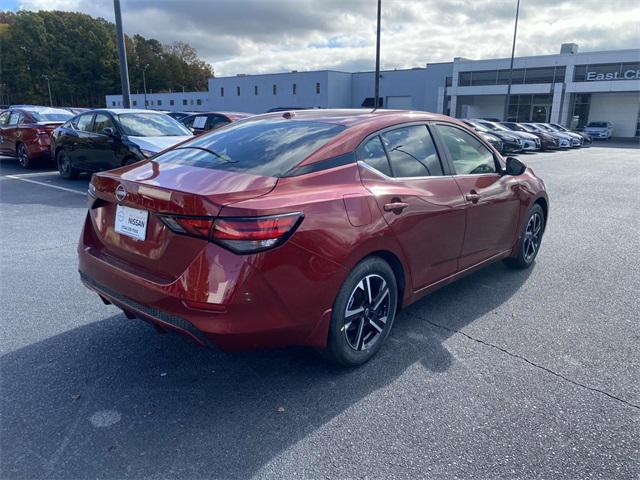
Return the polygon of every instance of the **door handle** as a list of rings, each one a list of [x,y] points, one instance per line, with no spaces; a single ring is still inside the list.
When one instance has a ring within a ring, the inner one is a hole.
[[[465,199],[470,202],[475,203],[477,203],[480,199],[481,198],[479,194],[473,190],[465,196]]]
[[[398,201],[394,202],[388,203],[384,205],[384,210],[388,212],[400,213],[403,210],[409,206],[409,204],[404,202]]]

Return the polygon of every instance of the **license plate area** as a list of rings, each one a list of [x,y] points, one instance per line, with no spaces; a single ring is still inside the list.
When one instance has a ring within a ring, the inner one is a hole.
[[[139,240],[145,240],[147,228],[149,211],[137,209],[121,205],[117,205],[116,209],[115,224],[115,231],[120,234]]]

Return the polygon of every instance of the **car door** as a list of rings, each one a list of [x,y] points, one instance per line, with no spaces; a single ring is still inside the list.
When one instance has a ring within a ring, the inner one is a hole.
[[[16,155],[16,145],[20,137],[20,124],[22,117],[22,112],[13,109],[10,113],[7,123],[3,128],[3,142],[5,153],[12,155]]]
[[[5,139],[5,135],[4,131],[8,123],[10,115],[10,111],[4,111],[0,116],[0,153],[5,154],[10,153],[7,146],[8,142]]]
[[[89,159],[91,138],[93,134],[91,131],[94,115],[93,113],[87,113],[79,116],[75,124],[75,131],[69,133],[70,137],[66,143],[65,149],[73,164],[84,169],[91,169],[91,164]]]
[[[119,146],[119,138],[117,138],[117,129],[111,117],[107,113],[97,112],[91,125],[91,131],[92,135],[89,139],[89,149],[87,161],[91,169],[96,171],[112,169],[122,165],[116,159],[116,151]],[[106,134],[104,129],[111,129],[112,134]]]
[[[502,169],[498,160],[490,149],[472,133],[456,125],[445,123],[435,123],[434,127],[441,145],[455,173],[454,179],[459,186],[466,203],[466,227],[459,268],[464,269],[511,249],[514,241],[520,211],[519,182],[517,177],[502,174]]]
[[[414,290],[419,290],[455,273],[464,235],[465,223],[465,203],[457,183],[442,163],[429,130],[425,124],[412,124],[384,130],[367,139],[358,150],[358,156],[362,182],[373,194],[379,206],[380,211],[396,236],[409,263]]]

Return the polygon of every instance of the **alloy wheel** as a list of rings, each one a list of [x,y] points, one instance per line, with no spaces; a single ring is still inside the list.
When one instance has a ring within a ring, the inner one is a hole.
[[[58,161],[60,173],[64,176],[65,175],[69,175],[71,171],[71,163],[69,158],[63,150],[59,155],[59,161]]]
[[[524,251],[524,258],[527,263],[531,262],[535,256],[539,248],[542,234],[542,218],[540,214],[536,212],[529,218],[525,232],[523,245]]]
[[[366,276],[356,285],[349,298],[344,316],[344,323],[341,329],[344,333],[346,341],[353,350],[360,351],[369,349],[379,340],[387,323],[390,309],[390,292],[386,281],[380,275],[371,274]]]
[[[27,167],[29,163],[28,154],[26,148],[24,144],[20,144],[18,148],[18,159],[20,166],[21,166],[25,168]]]

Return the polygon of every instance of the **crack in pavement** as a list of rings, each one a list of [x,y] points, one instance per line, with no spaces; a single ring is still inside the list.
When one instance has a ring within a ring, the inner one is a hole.
[[[593,392],[602,394],[627,406],[640,410],[640,406],[621,398],[606,391],[593,387],[589,386],[567,377],[546,367],[536,363],[519,354],[511,352],[501,347],[486,341],[474,337],[460,330],[444,326],[430,320],[418,316],[414,314],[408,314],[409,316],[425,322],[435,327],[442,329],[451,333],[459,334],[475,342],[499,351],[509,356],[520,360],[536,368],[544,371],[572,384],[585,389],[589,390]]]

